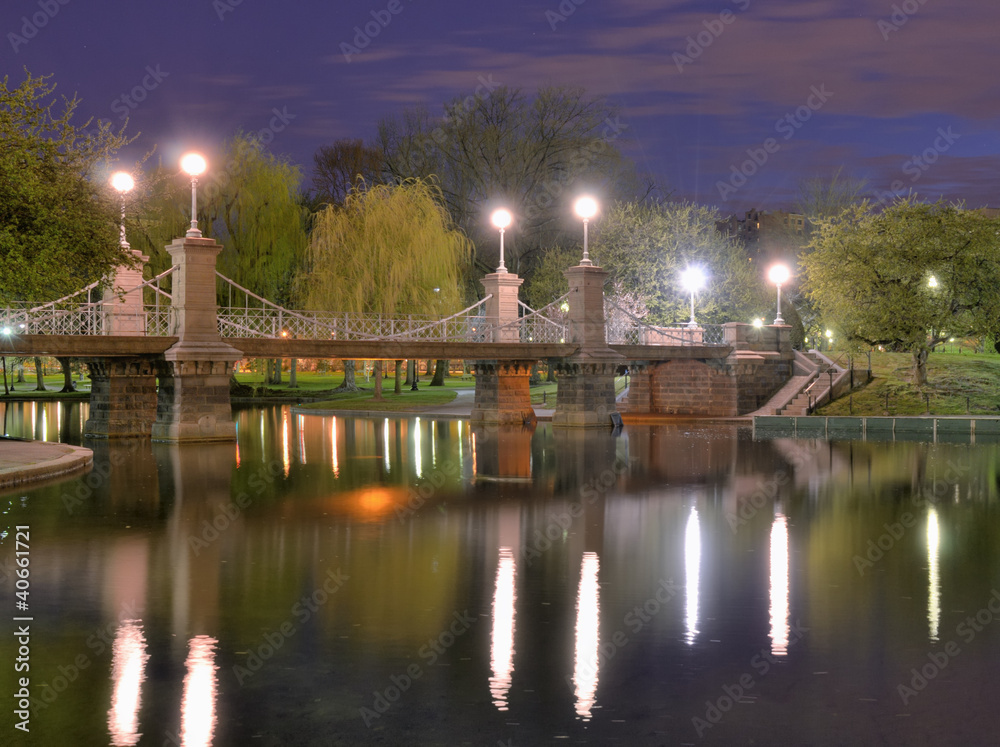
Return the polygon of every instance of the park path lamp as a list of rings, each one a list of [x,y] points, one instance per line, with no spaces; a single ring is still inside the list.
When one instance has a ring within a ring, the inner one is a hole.
[[[687,326],[693,329],[698,326],[695,317],[695,294],[704,287],[706,280],[705,273],[700,267],[694,266],[690,266],[682,272],[680,277],[682,285],[691,295],[691,317]]]
[[[5,354],[2,358],[2,361],[4,392],[5,396],[9,394],[7,379],[6,356]],[[4,326],[0,331],[8,344],[9,344],[12,330],[9,326]],[[4,431],[2,435],[6,435],[6,416],[7,406],[5,405]]]
[[[134,188],[134,180],[131,175],[126,172],[120,171],[113,174],[111,178],[111,184],[114,189],[118,191],[121,197],[120,243],[121,248],[128,250],[129,246],[126,238],[125,225],[125,202],[126,194]]]
[[[931,275],[928,280],[928,287],[932,289],[936,289],[939,284],[937,278],[933,275]]]
[[[781,315],[781,289],[782,285],[786,284],[790,277],[790,272],[787,266],[783,264],[776,264],[769,269],[768,276],[769,280],[776,285],[777,291],[777,313],[773,323],[775,325],[783,325],[784,321]]]
[[[199,238],[203,236],[198,227],[197,218],[197,190],[198,176],[205,172],[207,164],[204,158],[200,155],[196,153],[188,153],[182,157],[180,164],[182,170],[191,177],[192,195],[191,222],[190,227],[186,233],[186,237]]]
[[[494,226],[499,229],[500,239],[500,247],[499,264],[496,270],[497,273],[506,274],[508,271],[505,266],[504,259],[504,239],[505,229],[509,226],[512,221],[512,214],[507,210],[502,208],[493,212],[491,216],[491,221]]]
[[[588,228],[589,220],[597,214],[598,208],[598,204],[592,197],[586,196],[582,196],[575,201],[574,206],[574,212],[583,220],[584,234],[583,257],[580,264],[588,266],[592,265],[589,255],[588,248]]]

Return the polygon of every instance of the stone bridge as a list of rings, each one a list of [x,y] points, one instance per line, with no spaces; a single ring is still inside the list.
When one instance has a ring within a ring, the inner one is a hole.
[[[222,247],[210,238],[184,237],[166,247],[172,259],[173,293],[164,293],[153,280],[143,282],[140,269],[122,268],[102,300],[74,306],[53,304],[45,314],[10,309],[1,313],[7,334],[0,335],[0,353],[29,356],[78,357],[88,365],[93,383],[87,435],[109,437],[149,436],[162,441],[235,440],[228,382],[235,363],[246,357],[372,359],[462,359],[472,362],[476,376],[472,422],[499,424],[534,422],[527,379],[538,360],[548,360],[556,370],[559,389],[553,422],[556,427],[610,427],[614,414],[731,417],[755,410],[792,376],[793,358],[787,326],[756,327],[735,323],[712,327],[655,328],[617,309],[606,315],[603,269],[586,263],[565,270],[570,293],[537,313],[517,301],[521,277],[501,271],[482,278],[487,297],[477,305],[447,319],[383,320],[372,327],[370,320],[290,311],[263,299],[260,309],[245,308],[238,314],[217,304],[216,259]],[[614,376],[623,368],[632,374],[626,398],[616,402]],[[153,307],[144,302],[143,291],[156,295]]]

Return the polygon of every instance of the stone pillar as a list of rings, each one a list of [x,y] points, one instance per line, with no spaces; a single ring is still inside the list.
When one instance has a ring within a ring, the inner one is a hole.
[[[171,314],[171,334],[179,337],[179,341],[165,352],[159,373],[160,383],[156,417],[152,430],[153,439],[159,441],[230,441],[236,438],[236,427],[232,417],[229,390],[229,379],[235,362],[242,358],[241,352],[223,342],[218,332],[217,321],[215,266],[222,247],[212,239],[185,237],[176,240],[166,248],[178,268],[174,275]]]
[[[552,423],[558,427],[611,427],[613,414],[617,414],[614,380],[618,367],[624,363],[623,357],[607,346],[603,285],[608,273],[598,266],[578,265],[563,272],[569,283],[568,341],[581,346],[576,354],[557,363],[556,368],[558,383],[557,403]]]
[[[122,266],[117,268],[111,287],[105,291],[103,299],[104,303],[105,327],[110,335],[138,336],[146,333],[146,321],[142,290],[133,290],[143,283],[143,268],[149,258],[136,249],[130,251],[139,263],[137,267]]]
[[[116,438],[149,437],[157,410],[156,370],[153,360],[134,358],[102,358],[98,359],[84,359],[90,371],[92,386],[88,418],[85,425],[84,434],[91,437]]]
[[[617,413],[614,378],[621,363],[616,359],[602,360],[574,356],[556,363],[556,370],[558,383],[557,402],[552,422],[554,426],[587,428],[594,427],[612,427],[612,414]]]
[[[534,361],[481,361],[473,362],[476,382],[475,389],[475,398],[470,419],[472,424],[513,424],[536,423],[536,416],[530,402],[529,380]]]
[[[515,324],[518,317],[518,291],[523,279],[512,273],[490,273],[479,281],[484,285],[485,291],[493,296],[486,302],[486,317],[488,322],[495,330],[490,341],[495,342],[520,342],[519,330]],[[497,330],[497,328],[508,324],[512,325],[504,329]]]

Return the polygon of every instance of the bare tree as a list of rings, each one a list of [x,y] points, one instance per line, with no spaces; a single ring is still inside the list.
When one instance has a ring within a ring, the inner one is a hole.
[[[329,145],[321,146],[314,155],[313,183],[315,200],[319,203],[342,205],[350,191],[362,183],[370,185],[380,183],[384,168],[384,159],[381,150],[364,145],[361,139],[340,139]]]

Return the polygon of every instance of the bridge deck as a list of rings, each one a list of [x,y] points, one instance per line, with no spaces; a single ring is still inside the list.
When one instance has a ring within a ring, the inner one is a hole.
[[[570,357],[579,351],[579,345],[563,343],[484,343],[423,341],[315,340],[261,338],[223,338],[224,342],[241,351],[248,357],[274,358],[397,359],[508,360],[535,360]],[[139,357],[160,355],[177,342],[177,337],[82,335],[21,335],[0,339],[0,354],[24,356],[77,357]],[[729,346],[675,345],[611,345],[611,349],[623,356],[623,361],[652,361],[726,358],[731,351]]]

